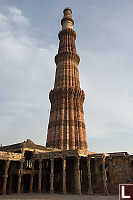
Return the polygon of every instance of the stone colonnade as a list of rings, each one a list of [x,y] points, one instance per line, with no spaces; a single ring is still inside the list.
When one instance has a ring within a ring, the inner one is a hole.
[[[73,165],[74,172],[73,176],[74,182],[74,193],[80,194],[82,192],[81,189],[81,178],[80,161],[81,157],[73,157],[74,161],[74,167]],[[64,158],[60,158],[62,163],[62,173],[61,171],[62,177],[62,193],[66,194],[67,190],[67,176],[66,172],[67,164],[67,157],[62,157]],[[87,168],[87,172],[86,176],[88,177],[88,181],[87,185],[88,188],[86,192],[89,194],[93,194],[92,178],[91,167],[91,156],[87,156],[89,157],[86,157]],[[20,161],[20,169],[17,175],[18,175],[17,188],[17,193],[19,193],[23,192],[22,188],[23,186],[22,178],[23,176],[24,166],[23,162],[25,161]],[[54,178],[55,174],[54,169],[54,162],[56,158],[47,159],[50,161],[50,193],[54,193]],[[43,173],[42,175],[43,169],[42,164],[45,159],[41,160],[41,159],[38,160],[39,164],[39,168],[37,174],[38,175],[37,192],[42,192],[42,185]],[[8,161],[5,161],[5,165],[3,179],[3,185],[2,194],[6,194],[7,193],[6,188],[7,190],[7,185],[8,171],[10,164],[10,160],[6,160]],[[107,183],[107,178],[105,166],[105,156],[103,156],[102,159],[102,177],[104,189],[104,193],[107,194],[108,194]],[[32,172],[33,170],[34,172],[34,164],[35,160],[32,161],[33,166],[30,174],[29,173],[30,178],[29,185],[29,192],[33,192],[33,179],[35,174],[33,173]],[[12,185],[12,176],[10,176],[9,188],[12,188],[11,183]],[[70,183],[68,184],[71,184],[71,180]]]

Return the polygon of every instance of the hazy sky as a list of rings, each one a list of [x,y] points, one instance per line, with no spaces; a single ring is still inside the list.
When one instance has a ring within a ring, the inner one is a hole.
[[[53,0],[0,0],[0,139],[0,143],[4,145],[21,142],[28,138],[39,144],[45,144],[46,140],[47,130],[50,108],[50,103],[48,98],[49,92],[54,87],[55,68],[54,57],[57,53],[59,42],[58,37],[58,33],[61,29],[60,21],[63,16],[63,9],[69,6],[72,10],[75,23],[75,29],[77,33],[77,39],[76,41],[77,51],[81,59],[79,66],[81,88],[85,91],[86,97],[84,105],[85,120],[87,130],[88,146],[90,151],[101,152],[106,152],[127,151],[133,154],[133,58],[133,0]]]

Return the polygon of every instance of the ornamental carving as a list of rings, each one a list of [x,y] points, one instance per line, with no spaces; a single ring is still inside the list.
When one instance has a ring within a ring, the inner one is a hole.
[[[55,62],[57,66],[59,62],[62,61],[71,60],[76,62],[76,64],[79,64],[80,60],[80,59],[79,55],[69,51],[68,52],[67,51],[60,53],[55,56]]]
[[[60,31],[58,35],[60,41],[64,36],[65,35],[69,34],[74,37],[74,40],[76,40],[76,32],[72,29],[68,28],[70,29],[67,29]]]
[[[60,100],[61,98],[65,98],[66,100],[66,98],[71,100],[71,98],[73,98],[77,100],[80,99],[82,102],[82,104],[85,98],[85,96],[84,91],[79,88],[56,88],[52,90],[51,89],[49,96],[50,101],[51,103],[59,99]]]

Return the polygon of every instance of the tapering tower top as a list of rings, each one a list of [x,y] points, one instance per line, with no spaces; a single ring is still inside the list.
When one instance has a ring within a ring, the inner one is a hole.
[[[65,8],[63,12],[64,14],[64,16],[61,21],[62,29],[63,30],[68,28],[73,29],[74,21],[72,17],[72,10],[69,8]]]

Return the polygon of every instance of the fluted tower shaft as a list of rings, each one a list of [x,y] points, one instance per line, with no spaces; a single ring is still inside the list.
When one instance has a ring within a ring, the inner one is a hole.
[[[76,51],[76,47],[75,43],[76,37],[76,33],[73,29],[74,22],[72,18],[72,11],[68,8],[64,10],[64,16],[61,21],[62,29],[58,35],[60,40],[59,45],[58,54],[55,56],[56,70],[54,89],[50,91],[49,97],[51,104],[51,108],[49,121],[47,139],[46,146],[49,147],[58,148],[63,150],[68,149],[66,150],[75,149],[79,149],[83,150],[88,148],[87,145],[86,129],[85,126],[83,108],[83,104],[85,96],[84,91],[80,87],[79,75],[78,66],[80,59]]]

